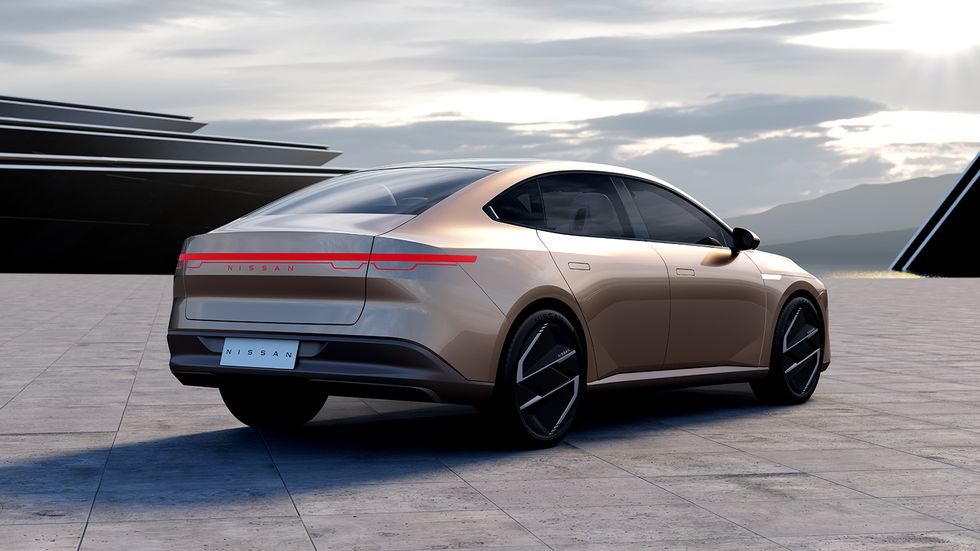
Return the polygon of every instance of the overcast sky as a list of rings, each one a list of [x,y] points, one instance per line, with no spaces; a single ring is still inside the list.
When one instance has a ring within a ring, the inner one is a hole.
[[[0,94],[189,114],[212,123],[203,132],[329,144],[345,152],[333,164],[357,167],[419,159],[470,156],[510,156],[590,160],[638,168],[673,181],[723,215],[744,213],[849,187],[962,170],[980,146],[980,3],[964,0],[874,2],[769,0],[712,1],[558,0],[391,1],[249,0],[2,0],[0,10]]]

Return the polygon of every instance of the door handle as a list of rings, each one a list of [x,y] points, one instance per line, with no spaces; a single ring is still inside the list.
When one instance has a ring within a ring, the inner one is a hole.
[[[681,276],[695,276],[695,272],[694,269],[688,268],[676,268],[675,271],[676,275]]]

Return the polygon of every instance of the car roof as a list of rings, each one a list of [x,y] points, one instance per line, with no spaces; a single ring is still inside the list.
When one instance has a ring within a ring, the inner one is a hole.
[[[419,161],[394,164],[367,169],[371,170],[401,168],[467,168],[499,171],[511,168],[545,161],[541,159],[513,158],[470,158],[468,159],[450,159]]]

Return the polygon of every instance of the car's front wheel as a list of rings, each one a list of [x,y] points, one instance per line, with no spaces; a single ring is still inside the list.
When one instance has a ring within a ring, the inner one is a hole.
[[[819,312],[813,302],[804,297],[796,297],[789,301],[783,309],[777,322],[771,354],[769,374],[765,380],[751,382],[751,386],[757,397],[766,402],[788,404],[797,404],[805,402],[811,397],[818,383],[823,356],[824,330],[823,322]]]
[[[496,387],[493,409],[508,436],[523,447],[550,447],[561,441],[569,429],[584,392],[586,357],[577,332],[569,319],[561,313],[553,310],[541,310],[527,317],[517,328],[507,345]]]
[[[281,428],[301,426],[315,417],[322,408],[328,396],[326,392],[314,385],[286,384],[247,382],[236,382],[219,385],[221,397],[232,415],[244,424],[254,427],[277,427]]]

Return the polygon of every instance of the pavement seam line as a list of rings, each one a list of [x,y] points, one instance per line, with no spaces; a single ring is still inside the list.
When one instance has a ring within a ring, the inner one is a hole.
[[[111,455],[120,431],[139,372],[150,338],[153,333],[152,329],[160,315],[160,310],[159,305],[166,299],[162,298],[157,304],[157,308],[154,316],[154,320],[150,327],[133,378],[127,399],[120,416],[118,424],[104,462],[102,468],[98,483],[78,542],[77,551],[81,551],[87,531],[91,521],[91,517],[103,483]],[[99,323],[107,317],[113,311],[126,301],[139,287],[139,286],[120,301]],[[148,279],[144,277],[144,282]]]
[[[437,458],[439,462],[469,487],[480,495],[505,515],[522,528],[536,540],[549,549],[554,550],[552,546],[547,543],[539,536],[501,507],[488,496],[473,486],[470,482],[465,479],[453,468],[440,458]]]
[[[95,323],[91,326],[89,330],[71,345],[68,346],[63,353],[49,364],[40,372],[23,386],[16,394],[6,401],[0,407],[1,410],[10,403],[25,390],[29,386],[44,374],[77,345],[80,341],[86,337],[93,331],[95,327],[102,323],[109,315],[142,286],[146,279],[145,277],[139,284],[135,285],[133,289],[121,299],[108,309],[106,313]],[[52,315],[42,321],[47,321],[54,318],[63,313],[59,312]],[[83,304],[96,300],[99,297],[90,297]],[[154,313],[154,321],[159,312]],[[151,331],[147,336],[147,343],[149,338]],[[142,353],[140,359],[142,361]]]
[[[635,477],[647,484],[649,484],[662,490],[713,516],[737,526],[750,533],[783,549],[789,549],[789,548],[733,520],[712,511],[682,496],[643,477],[634,474]],[[604,458],[600,457],[574,445],[575,444],[568,444],[580,451],[612,466],[619,469],[629,472],[625,469],[617,466]]]
[[[270,447],[263,431],[255,429],[258,432],[269,459],[272,463],[287,495],[295,511],[298,519],[303,527],[311,546],[314,551],[318,551],[308,527],[305,522],[302,515],[299,511],[291,492],[282,474],[278,464],[273,457]]]

